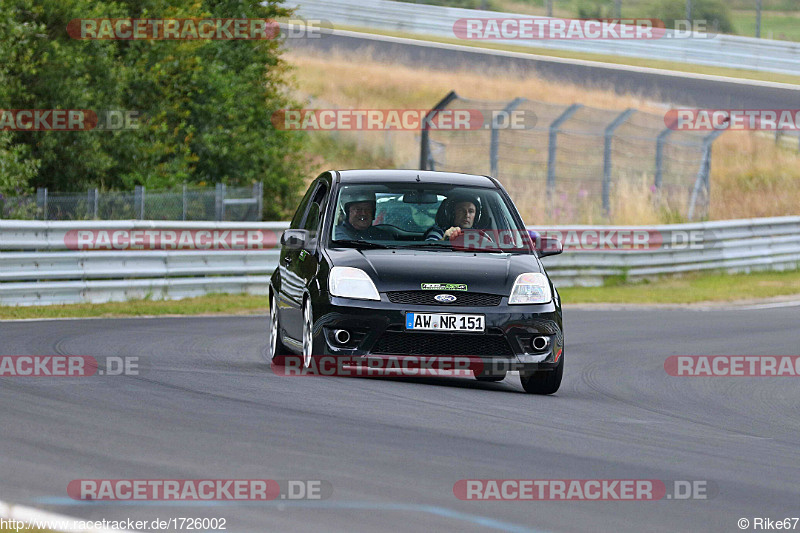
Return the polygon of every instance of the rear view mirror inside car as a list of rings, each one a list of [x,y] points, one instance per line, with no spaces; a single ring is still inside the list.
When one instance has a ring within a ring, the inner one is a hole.
[[[437,194],[432,192],[419,190],[415,190],[404,194],[402,200],[404,203],[419,204],[434,204],[439,202]]]

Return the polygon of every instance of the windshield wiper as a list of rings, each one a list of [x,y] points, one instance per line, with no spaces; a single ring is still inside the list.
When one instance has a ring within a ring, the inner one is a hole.
[[[332,240],[332,244],[337,244],[348,245],[359,248],[389,249],[393,247],[390,246],[374,242],[364,240],[360,239],[338,239]]]
[[[528,253],[531,251],[524,247],[509,247],[505,248],[498,245],[486,246],[453,246],[447,241],[434,241],[425,243],[415,243],[406,247],[414,249],[420,248],[423,249],[434,249],[446,251],[468,252],[481,253]],[[440,244],[435,244],[437,242]]]
[[[442,241],[430,241],[426,242],[415,242],[412,244],[404,246],[410,248],[425,248],[432,249],[451,250],[452,248],[447,243],[441,243]],[[435,244],[436,242],[440,242],[441,244]]]

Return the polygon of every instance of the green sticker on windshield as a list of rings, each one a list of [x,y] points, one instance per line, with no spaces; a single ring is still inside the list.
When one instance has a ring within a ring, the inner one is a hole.
[[[432,290],[467,291],[467,284],[439,283],[421,283],[421,290]]]

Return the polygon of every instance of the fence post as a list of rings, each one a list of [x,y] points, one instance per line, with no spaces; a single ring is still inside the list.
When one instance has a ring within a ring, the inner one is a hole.
[[[710,192],[710,169],[713,143],[726,129],[720,129],[712,132],[708,135],[704,137],[702,144],[702,157],[701,162],[691,197],[689,209],[687,217],[689,221],[693,220],[697,197],[701,188],[705,188],[706,200]]]
[[[602,195],[603,208],[607,217],[610,212],[610,190],[612,163],[611,158],[613,136],[616,129],[624,123],[636,110],[632,108],[629,108],[616,117],[606,128],[604,132],[604,149],[603,172]]]
[[[584,106],[581,104],[572,104],[558,117],[550,124],[549,129],[548,159],[547,176],[547,190],[548,200],[551,199],[555,191],[555,177],[557,149],[557,136],[560,126],[568,119],[579,109]]]
[[[499,132],[494,115],[491,119],[490,163],[490,172],[491,176],[497,178],[498,176],[498,162],[499,140]],[[507,116],[523,102],[527,100],[524,98],[516,98],[503,109],[503,111]]]
[[[182,221],[186,221],[187,213],[187,186],[185,182],[184,181],[182,188]]]
[[[134,214],[137,220],[144,220],[145,208],[145,186],[136,185],[134,193]]]
[[[217,183],[215,190],[215,221],[223,221],[225,216],[225,210],[224,201],[226,193],[226,189],[225,185],[221,183]]]
[[[446,107],[449,103],[458,98],[458,96],[455,91],[451,91],[430,110],[425,116],[423,120],[421,131],[420,170],[435,170],[434,163],[431,156],[428,124],[430,120],[436,112]]]
[[[98,217],[99,192],[99,188],[94,188],[92,192],[93,200],[92,204],[93,214],[92,219],[97,219]]]
[[[674,130],[668,127],[660,132],[657,137],[655,161],[655,188],[660,191],[662,185],[663,175],[663,146],[669,136]]]
[[[41,209],[43,220],[48,220],[48,188],[37,188],[37,209]]]
[[[263,181],[258,181],[254,186],[254,193],[256,196],[257,204],[256,217],[255,221],[261,221],[263,218]]]
[[[663,148],[669,136],[675,131],[675,127],[677,123],[677,116],[667,125],[667,127],[658,134],[656,144],[655,167],[655,186],[658,194],[660,194],[663,178]]]

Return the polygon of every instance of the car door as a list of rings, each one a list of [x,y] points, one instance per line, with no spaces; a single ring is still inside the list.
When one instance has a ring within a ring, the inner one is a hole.
[[[303,214],[299,229],[306,229],[310,235],[302,248],[287,253],[285,264],[287,280],[287,285],[291,287],[291,302],[285,314],[284,322],[287,333],[294,339],[302,339],[302,300],[307,288],[312,282],[317,272],[319,263],[318,239],[321,229],[321,225],[330,187],[325,179],[318,179]]]
[[[302,302],[303,286],[302,280],[298,279],[292,267],[298,260],[300,250],[290,246],[282,245],[279,262],[279,285],[276,289],[278,297],[277,301],[280,311],[281,325],[283,330],[291,337],[296,340],[301,339],[296,332],[297,326],[296,322],[300,306]],[[307,190],[296,211],[290,223],[289,229],[301,229],[314,192],[317,187],[317,180]]]

